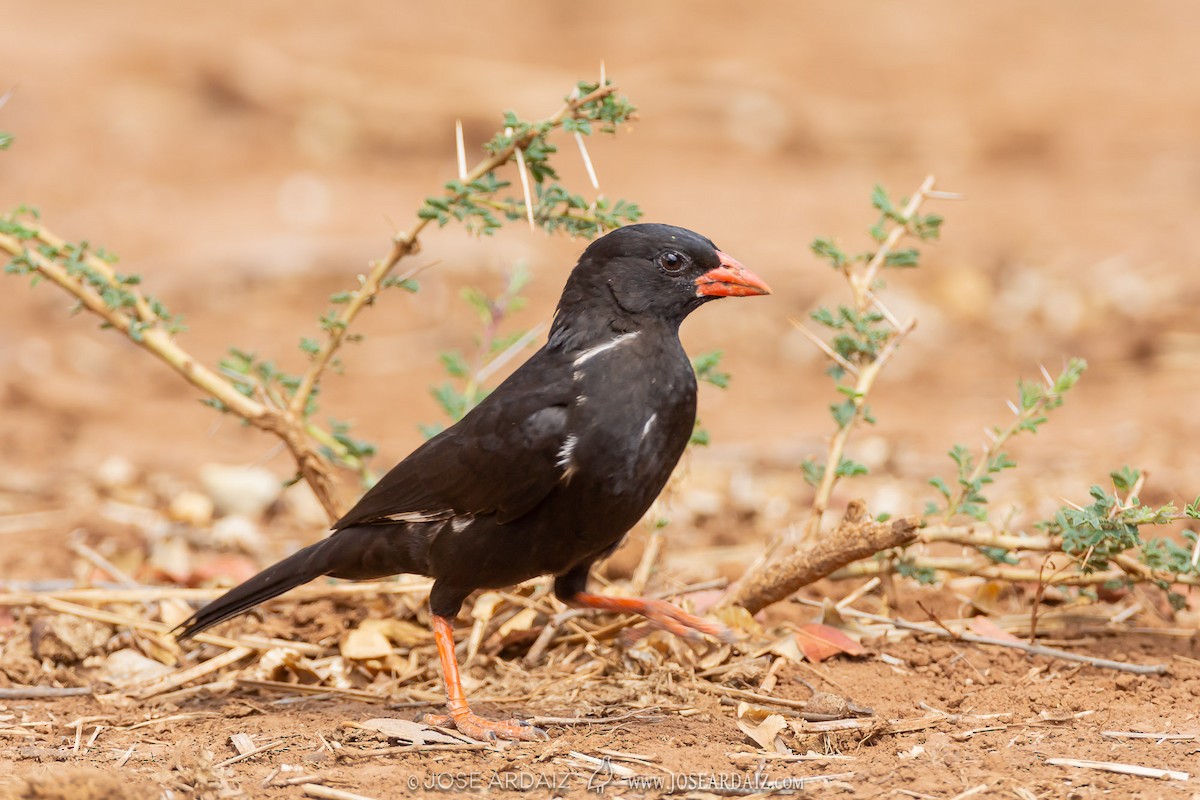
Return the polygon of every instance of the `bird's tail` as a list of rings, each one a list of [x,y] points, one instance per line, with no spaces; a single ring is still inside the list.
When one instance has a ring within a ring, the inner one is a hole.
[[[220,597],[204,606],[178,627],[177,639],[189,638],[219,623],[246,611],[257,605],[329,572],[333,566],[330,557],[330,548],[335,536],[307,546],[230,590]]]

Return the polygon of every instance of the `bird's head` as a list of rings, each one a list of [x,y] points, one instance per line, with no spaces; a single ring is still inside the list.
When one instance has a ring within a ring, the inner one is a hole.
[[[595,241],[585,250],[567,282],[558,311],[559,318],[606,307],[616,323],[637,327],[651,320],[677,325],[692,311],[704,303],[721,297],[763,295],[771,292],[767,284],[735,259],[719,250],[711,240],[687,229],[663,224],[636,224],[617,229]]]

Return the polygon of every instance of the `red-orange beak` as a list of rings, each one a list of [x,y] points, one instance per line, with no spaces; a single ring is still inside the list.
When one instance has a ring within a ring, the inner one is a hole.
[[[712,296],[716,297],[735,296],[750,296],[770,294],[772,290],[761,278],[746,268],[734,258],[718,250],[720,265],[698,277],[695,282],[697,296]]]

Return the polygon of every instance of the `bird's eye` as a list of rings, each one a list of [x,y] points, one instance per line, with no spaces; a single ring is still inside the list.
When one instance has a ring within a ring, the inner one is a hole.
[[[670,274],[677,274],[682,271],[686,264],[686,258],[677,252],[669,251],[659,256],[658,263],[664,270]]]

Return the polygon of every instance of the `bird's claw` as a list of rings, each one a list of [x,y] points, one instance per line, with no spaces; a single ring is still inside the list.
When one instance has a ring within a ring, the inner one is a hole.
[[[545,730],[521,720],[488,720],[468,710],[450,715],[425,714],[420,721],[429,726],[457,729],[463,735],[480,741],[493,742],[501,739],[519,741],[547,741],[550,737]]]

